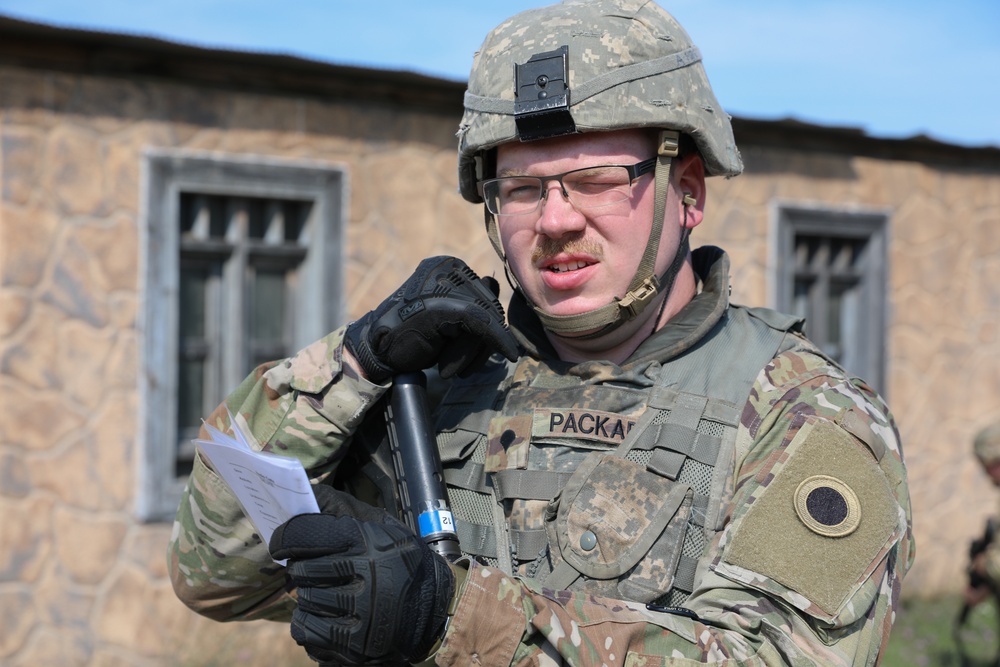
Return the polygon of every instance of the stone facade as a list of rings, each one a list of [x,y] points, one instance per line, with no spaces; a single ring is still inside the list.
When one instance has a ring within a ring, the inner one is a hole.
[[[164,569],[169,523],[142,523],[135,518],[142,407],[139,387],[143,351],[137,322],[143,300],[141,155],[151,148],[317,161],[342,166],[350,176],[344,250],[347,315],[363,314],[406,277],[419,259],[436,253],[462,256],[479,272],[504,275],[481,229],[481,212],[456,194],[455,136],[464,85],[382,72],[325,66],[288,59],[197,50],[108,35],[46,29],[0,20],[0,388],[0,639],[0,663],[14,667],[45,665],[119,666],[241,664],[311,665],[280,623],[215,624],[192,615],[174,597]],[[733,299],[741,303],[768,304],[771,223],[776,202],[887,212],[890,217],[887,394],[899,421],[909,465],[919,558],[903,593],[920,596],[955,591],[963,584],[963,550],[995,503],[996,495],[970,454],[971,439],[1000,409],[1000,162],[994,149],[961,149],[922,142],[871,142],[825,130],[736,122],[747,170],[737,180],[711,181],[706,220],[692,240],[726,247],[734,263]]]

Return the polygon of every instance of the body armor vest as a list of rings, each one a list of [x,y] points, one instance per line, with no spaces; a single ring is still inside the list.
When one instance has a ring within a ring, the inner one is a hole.
[[[798,345],[803,339],[789,334],[800,326],[802,320],[767,310],[730,306],[715,327],[685,352],[669,360],[620,367],[604,362],[570,363],[522,357],[516,364],[494,363],[468,380],[455,379],[435,412],[439,444],[461,548],[466,554],[506,572],[536,578],[554,590],[570,590],[647,603],[680,605],[694,589],[699,560],[724,521],[725,506],[731,495],[735,439],[741,413],[757,375],[775,356]]]

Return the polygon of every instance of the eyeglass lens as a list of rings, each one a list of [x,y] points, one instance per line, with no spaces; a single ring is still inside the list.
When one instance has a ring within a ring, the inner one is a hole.
[[[559,182],[563,192],[574,206],[581,209],[595,208],[610,205],[627,200],[631,193],[631,177],[627,167],[614,165],[593,167],[576,170],[560,175],[547,177],[521,176],[496,178],[483,183],[483,194],[488,210],[496,215],[522,215],[535,212],[543,198],[547,197],[550,188],[545,185],[553,180]]]

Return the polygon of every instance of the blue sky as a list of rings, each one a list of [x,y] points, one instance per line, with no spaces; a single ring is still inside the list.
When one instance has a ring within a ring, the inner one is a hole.
[[[923,134],[942,141],[971,146],[1000,146],[1000,0],[836,0],[660,0],[686,28],[702,52],[707,71],[722,105],[733,115],[763,119],[791,118],[824,125],[860,128],[877,137],[900,138]],[[127,0],[0,0],[0,14],[62,26],[153,36],[193,45],[295,55],[332,63],[414,71],[455,80],[465,80],[473,54],[488,30],[507,16],[526,8],[547,4],[546,0],[505,0],[501,2],[390,0],[359,2],[355,0],[174,0],[166,3]]]

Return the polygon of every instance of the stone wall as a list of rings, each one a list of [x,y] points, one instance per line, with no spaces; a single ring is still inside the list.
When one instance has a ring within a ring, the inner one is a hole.
[[[141,346],[136,326],[141,305],[139,253],[141,155],[149,147],[311,159],[344,166],[349,174],[349,212],[345,250],[348,311],[353,317],[369,309],[407,277],[420,258],[441,252],[465,257],[479,271],[500,275],[491,249],[479,234],[482,219],[456,194],[455,117],[415,111],[212,91],[207,89],[0,67],[0,386],[5,397],[0,406],[0,663],[14,667],[46,665],[111,665],[312,664],[288,636],[288,625],[264,623],[221,625],[199,619],[176,600],[165,574],[169,524],[140,524],[133,518],[140,426],[137,422]]]
[[[481,214],[455,193],[454,131],[459,117],[406,108],[223,91],[136,78],[106,78],[0,66],[0,391],[0,660],[15,667],[55,664],[109,666],[243,664],[312,665],[288,637],[285,624],[214,624],[192,615],[175,599],[164,571],[168,524],[143,524],[134,520],[141,351],[136,325],[140,304],[140,157],[146,148],[171,148],[318,160],[345,166],[350,178],[345,254],[348,315],[360,315],[401,282],[422,257],[440,253],[462,256],[479,272],[503,275],[481,230]],[[889,397],[904,437],[914,503],[918,558],[905,594],[927,595],[959,588],[964,544],[975,535],[996,497],[968,452],[973,432],[1000,411],[1000,231],[1000,173],[745,145],[747,173],[736,180],[711,182],[707,222],[696,230],[694,241],[727,247],[734,261],[734,301],[766,304],[769,218],[774,201],[889,210],[891,214],[889,345]]]

